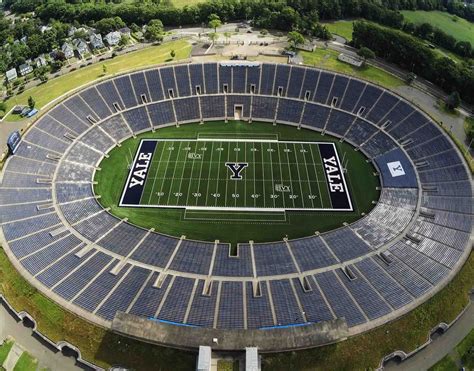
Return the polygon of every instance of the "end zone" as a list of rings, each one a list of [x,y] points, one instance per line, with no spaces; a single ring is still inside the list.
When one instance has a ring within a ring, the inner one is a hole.
[[[146,179],[157,143],[157,140],[150,140],[142,139],[129,172],[129,174],[123,190],[119,206],[139,206],[141,197],[145,186]]]

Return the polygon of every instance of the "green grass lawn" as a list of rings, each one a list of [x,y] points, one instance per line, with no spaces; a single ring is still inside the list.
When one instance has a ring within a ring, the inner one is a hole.
[[[422,23],[426,22],[443,30],[443,31],[459,40],[469,41],[474,47],[474,24],[460,17],[456,17],[456,21],[453,21],[453,15],[446,12],[436,11],[401,11],[407,21],[414,23]]]
[[[0,347],[0,370],[1,368],[2,363],[3,364],[7,357],[10,351],[14,344],[14,342],[10,340],[6,340]]]
[[[40,108],[49,102],[75,88],[104,76],[103,73],[103,64],[107,66],[106,78],[132,69],[143,68],[165,62],[170,59],[170,52],[173,48],[176,53],[175,60],[184,59],[189,57],[191,48],[190,44],[184,40],[177,40],[157,46],[153,46],[134,52],[118,56],[114,58],[85,67],[69,73],[27,90],[7,100],[7,111],[16,104],[21,104],[26,105],[29,95],[35,99],[37,108]],[[20,116],[11,114],[4,119],[7,121],[15,121],[22,118]]]
[[[451,353],[447,355],[437,363],[428,370],[433,371],[455,371],[459,369],[456,362],[460,362],[467,370],[474,370],[474,328],[455,348]]]
[[[337,58],[340,53],[336,51],[328,49],[317,49],[313,52],[302,51],[301,53],[303,57],[304,64],[327,69],[358,77],[378,84],[388,88],[391,88],[404,85],[404,82],[398,78],[380,69],[367,65],[360,68],[355,67],[340,61]]]
[[[429,371],[457,371],[458,367],[454,360],[449,356],[446,356],[429,369]]]
[[[336,34],[344,38],[348,41],[352,41],[353,24],[354,20],[341,20],[337,21],[325,23],[323,23],[329,30],[332,34]]]
[[[171,4],[177,8],[181,8],[187,5],[193,5],[207,1],[205,0],[169,0]]]
[[[250,124],[242,122],[230,121],[229,123],[217,122],[209,122],[202,125],[196,124],[188,124],[178,127],[167,127],[153,133],[149,132],[123,142],[121,146],[111,151],[108,158],[104,159],[99,166],[102,170],[96,173],[95,180],[97,184],[94,191],[102,197],[98,201],[105,207],[110,207],[112,213],[122,218],[128,217],[130,222],[148,228],[154,228],[158,231],[175,236],[187,235],[186,238],[213,241],[218,238],[221,242],[228,242],[234,245],[238,242],[247,242],[251,240],[258,242],[280,240],[284,237],[295,238],[311,235],[316,231],[322,232],[342,226],[343,222],[352,222],[360,218],[362,212],[366,213],[373,208],[372,200],[378,200],[378,192],[376,188],[379,184],[378,178],[373,175],[374,168],[365,161],[365,157],[346,143],[335,142],[340,156],[350,161],[346,178],[354,205],[354,212],[302,212],[292,211],[286,213],[286,221],[270,223],[266,221],[250,221],[236,220],[232,222],[222,222],[218,219],[210,220],[184,220],[182,209],[170,209],[118,207],[119,199],[129,171],[127,158],[134,154],[141,138],[196,138],[197,134],[217,133],[226,138],[240,135],[244,132],[247,137],[271,133],[278,134],[279,138],[289,140],[324,141],[335,140],[328,135],[322,136],[317,132],[309,130],[298,130],[294,127],[283,125],[271,126],[271,124],[254,122]],[[233,215],[226,214],[225,219],[231,218]]]
[[[14,371],[36,371],[37,367],[37,360],[35,359],[29,354],[27,352],[23,352],[19,359],[18,360],[13,370]]]

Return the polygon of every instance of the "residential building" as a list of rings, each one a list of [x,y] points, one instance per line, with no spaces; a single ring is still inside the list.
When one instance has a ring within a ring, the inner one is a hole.
[[[25,63],[19,66],[19,72],[21,76],[24,76],[32,72],[33,70],[32,66],[29,64]]]
[[[66,58],[68,59],[74,57],[74,52],[73,48],[70,44],[66,43],[64,43],[61,48],[61,50]]]
[[[101,34],[97,33],[92,33],[89,38],[92,49],[99,49],[104,48],[104,45]]]
[[[15,68],[9,69],[11,70],[6,71],[6,78],[8,82],[14,81],[18,77],[17,72]]]
[[[131,33],[131,31],[128,27],[124,27],[120,29],[119,30],[119,31],[121,34],[122,35],[130,37]]]
[[[105,41],[106,40],[108,45],[110,46],[114,46],[118,44],[120,41],[122,35],[120,32],[116,31],[108,33],[105,37]]]
[[[86,42],[84,40],[80,39],[75,39],[73,42],[75,49],[76,47],[77,54],[78,54],[80,58],[83,58],[88,52],[89,54],[89,49]]]
[[[47,62],[44,56],[43,55],[34,59],[35,66],[38,68],[42,67],[47,65]]]

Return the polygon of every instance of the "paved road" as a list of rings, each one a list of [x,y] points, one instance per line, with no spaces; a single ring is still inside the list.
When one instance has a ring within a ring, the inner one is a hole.
[[[75,359],[63,356],[62,353],[52,349],[34,336],[31,329],[24,326],[22,322],[17,322],[16,320],[4,306],[1,302],[0,304],[0,341],[2,341],[8,336],[13,337],[17,343],[35,358],[38,359],[39,364],[39,368],[47,368],[53,371],[59,370],[64,371],[68,371],[89,370],[86,368],[75,365]]]
[[[393,370],[414,371],[426,370],[440,360],[452,350],[455,346],[461,342],[474,327],[474,304],[471,296],[471,304],[459,320],[445,333],[437,338],[429,345],[422,350],[406,360],[398,364],[392,362],[383,368],[389,371]]]

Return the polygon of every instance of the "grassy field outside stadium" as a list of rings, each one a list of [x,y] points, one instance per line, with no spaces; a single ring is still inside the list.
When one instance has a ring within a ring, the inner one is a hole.
[[[334,50],[326,49],[318,49],[313,52],[302,51],[301,54],[303,58],[304,64],[318,68],[322,68],[335,71],[357,77],[376,83],[387,88],[394,88],[405,84],[402,80],[380,69],[367,65],[363,66],[359,68],[340,61],[337,58],[340,53]]]
[[[425,342],[429,331],[440,322],[451,322],[469,302],[469,290],[474,286],[474,254],[471,254],[461,271],[444,289],[429,300],[402,318],[369,332],[332,345],[301,351],[263,355],[263,370],[326,370],[330,363],[331,369],[350,370],[375,369],[384,355],[400,349],[409,352]],[[17,311],[24,310],[31,314],[38,323],[38,330],[54,341],[66,340],[80,349],[84,358],[105,368],[119,364],[138,370],[190,370],[195,368],[196,354],[148,344],[119,336],[96,326],[72,314],[59,306],[32,287],[28,283],[14,268],[9,261],[4,251],[0,248],[0,291]],[[0,348],[0,359],[7,349]]]
[[[474,46],[474,24],[464,19],[445,12],[437,11],[426,11],[418,10],[416,11],[401,11],[406,21],[414,23],[428,23],[439,28],[445,32],[458,40],[469,41]]]
[[[354,20],[338,20],[338,21],[323,23],[328,29],[332,34],[338,35],[344,38],[348,41],[352,41],[353,24]]]
[[[373,175],[374,169],[362,154],[347,143],[342,143],[327,135],[323,136],[312,130],[299,130],[295,127],[284,125],[271,126],[271,124],[254,122],[250,124],[243,122],[231,121],[227,123],[221,122],[209,122],[202,125],[192,124],[162,128],[153,133],[149,132],[123,142],[121,146],[112,150],[99,166],[101,170],[95,173],[95,193],[101,196],[99,202],[105,207],[110,207],[110,212],[121,218],[127,217],[130,222],[146,228],[153,228],[163,233],[175,236],[185,235],[190,239],[215,241],[215,239],[234,244],[251,240],[256,242],[277,241],[285,237],[296,238],[312,235],[317,231],[322,232],[342,226],[344,222],[352,222],[360,218],[362,213],[368,213],[373,207],[372,201],[377,200],[379,196],[376,188],[379,184],[378,177]],[[355,211],[287,211],[280,220],[270,220],[268,215],[262,220],[255,220],[255,217],[235,217],[234,213],[216,214],[189,218],[183,209],[168,209],[125,207],[118,207],[124,185],[129,173],[129,161],[135,153],[142,138],[166,138],[195,139],[198,133],[202,136],[208,134],[217,134],[230,138],[244,135],[258,137],[265,134],[277,135],[280,140],[331,141],[335,142],[338,153],[348,164],[345,176]]]
[[[170,60],[170,51],[175,50],[176,55],[174,60],[184,59],[189,57],[191,49],[191,45],[186,40],[178,40],[165,43],[158,46],[152,46],[133,52],[118,56],[114,58],[85,67],[56,78],[20,93],[6,101],[7,106],[6,113],[16,104],[26,105],[30,95],[35,99],[37,108],[41,108],[49,102],[70,91],[80,86],[88,83],[102,77],[112,77],[114,75],[138,68],[144,68],[165,62]],[[17,115],[9,114],[4,121],[12,121],[24,119]],[[103,64],[107,69],[107,74],[104,76],[103,71]]]

